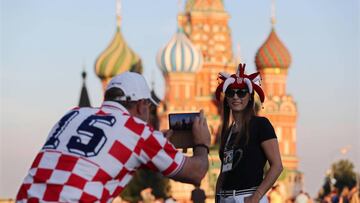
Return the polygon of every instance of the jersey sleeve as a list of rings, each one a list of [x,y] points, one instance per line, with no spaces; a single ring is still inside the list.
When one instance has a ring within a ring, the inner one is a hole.
[[[150,131],[149,136],[144,137],[144,141],[142,147],[142,153],[143,163],[145,167],[160,172],[164,175],[170,177],[175,175],[179,172],[183,165],[186,157],[185,158],[184,154],[177,150],[175,148],[164,136],[162,132],[158,131]]]
[[[260,119],[258,125],[260,125],[259,142],[261,143],[265,141],[270,139],[277,138],[275,131],[272,125],[268,119],[264,117],[260,117]]]

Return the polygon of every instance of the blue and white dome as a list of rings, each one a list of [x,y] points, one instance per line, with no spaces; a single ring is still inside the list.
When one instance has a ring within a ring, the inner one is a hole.
[[[182,29],[178,29],[177,33],[176,33],[165,47],[159,50],[157,57],[157,63],[163,73],[174,72],[197,72],[202,66],[203,58],[200,50],[196,48],[186,36]]]

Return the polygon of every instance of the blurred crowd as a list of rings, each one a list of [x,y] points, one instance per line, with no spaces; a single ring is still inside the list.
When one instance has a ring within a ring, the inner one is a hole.
[[[286,199],[282,194],[280,190],[279,185],[274,185],[267,195],[269,203],[360,203],[360,196],[359,187],[355,186],[351,188],[345,187],[340,191],[336,189],[333,190],[328,194],[316,200],[313,200],[308,193],[304,191],[300,191],[299,194],[292,198]],[[152,192],[151,188],[147,188],[142,191],[141,194],[143,200],[138,203],[176,203],[176,200],[174,198],[170,197],[166,199],[156,199]],[[127,202],[123,200],[119,199],[115,199],[113,203],[122,203]],[[200,202],[204,202],[205,198],[204,199]],[[193,202],[199,202],[198,201],[190,201]]]
[[[320,199],[319,198],[319,202],[324,203],[360,203],[360,194],[359,190],[360,190],[358,186],[355,186],[351,188],[347,187],[345,187],[340,191],[336,188],[333,189],[330,193],[325,195]]]
[[[269,203],[313,203],[313,201],[309,194],[308,193],[301,190],[299,194],[292,198],[284,198],[280,190],[279,184],[272,187],[272,188],[268,194],[268,197]]]
[[[308,193],[304,191],[300,191],[300,193],[294,197],[288,199],[284,198],[280,190],[278,185],[275,185],[269,192],[267,196],[270,203],[360,203],[360,196],[359,187],[355,186],[351,188],[345,187],[340,191],[336,189],[333,190],[328,194],[316,200],[313,200]],[[176,200],[174,198],[170,197],[166,199],[156,199],[152,193],[150,187],[140,192],[143,200],[139,203],[176,203]],[[118,198],[112,203],[122,203],[127,202]],[[192,201],[195,202],[197,201]]]

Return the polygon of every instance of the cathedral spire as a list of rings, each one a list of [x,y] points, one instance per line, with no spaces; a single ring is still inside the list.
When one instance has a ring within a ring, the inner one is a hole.
[[[178,0],[177,6],[178,6],[177,24],[177,30],[180,31],[184,31],[183,29],[183,25],[182,25],[184,18],[183,14],[182,16],[183,12],[183,8],[182,10],[183,7],[182,0]]]
[[[178,13],[182,13],[183,11],[182,6],[183,8],[183,5],[182,0],[178,0]]]
[[[116,13],[117,27],[120,28],[121,24],[121,20],[122,16],[121,13],[122,15],[121,10],[122,6],[121,5],[121,0],[116,0]]]
[[[271,21],[272,27],[269,36],[256,53],[255,62],[258,71],[260,71],[263,82],[263,86],[268,96],[281,96],[286,95],[286,79],[288,70],[291,63],[291,55],[289,51],[284,44],[280,39],[277,34],[274,27],[275,21],[275,0],[272,0],[271,9]]]
[[[139,56],[129,47],[124,38],[121,32],[121,22],[122,18],[121,11],[122,6],[121,5],[121,0],[116,0],[116,16],[117,20],[116,31],[115,35],[113,39],[106,49],[102,52],[98,58],[95,63],[95,73],[101,80],[104,91],[107,85],[107,84],[112,77],[123,72],[128,71],[142,73],[143,68],[141,60]]]
[[[272,27],[274,27],[276,23],[275,8],[275,0],[271,0],[271,23]]]
[[[86,76],[85,65],[83,65],[83,70],[81,76],[82,74],[82,87],[80,95],[80,98],[78,106],[81,107],[89,107],[91,106],[89,97],[88,92],[86,86]]]

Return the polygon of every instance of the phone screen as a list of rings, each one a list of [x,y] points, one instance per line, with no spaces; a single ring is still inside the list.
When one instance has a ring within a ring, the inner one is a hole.
[[[174,130],[185,131],[190,131],[192,130],[193,122],[196,116],[199,116],[199,113],[172,113],[174,114],[169,114],[169,125],[170,129]]]

